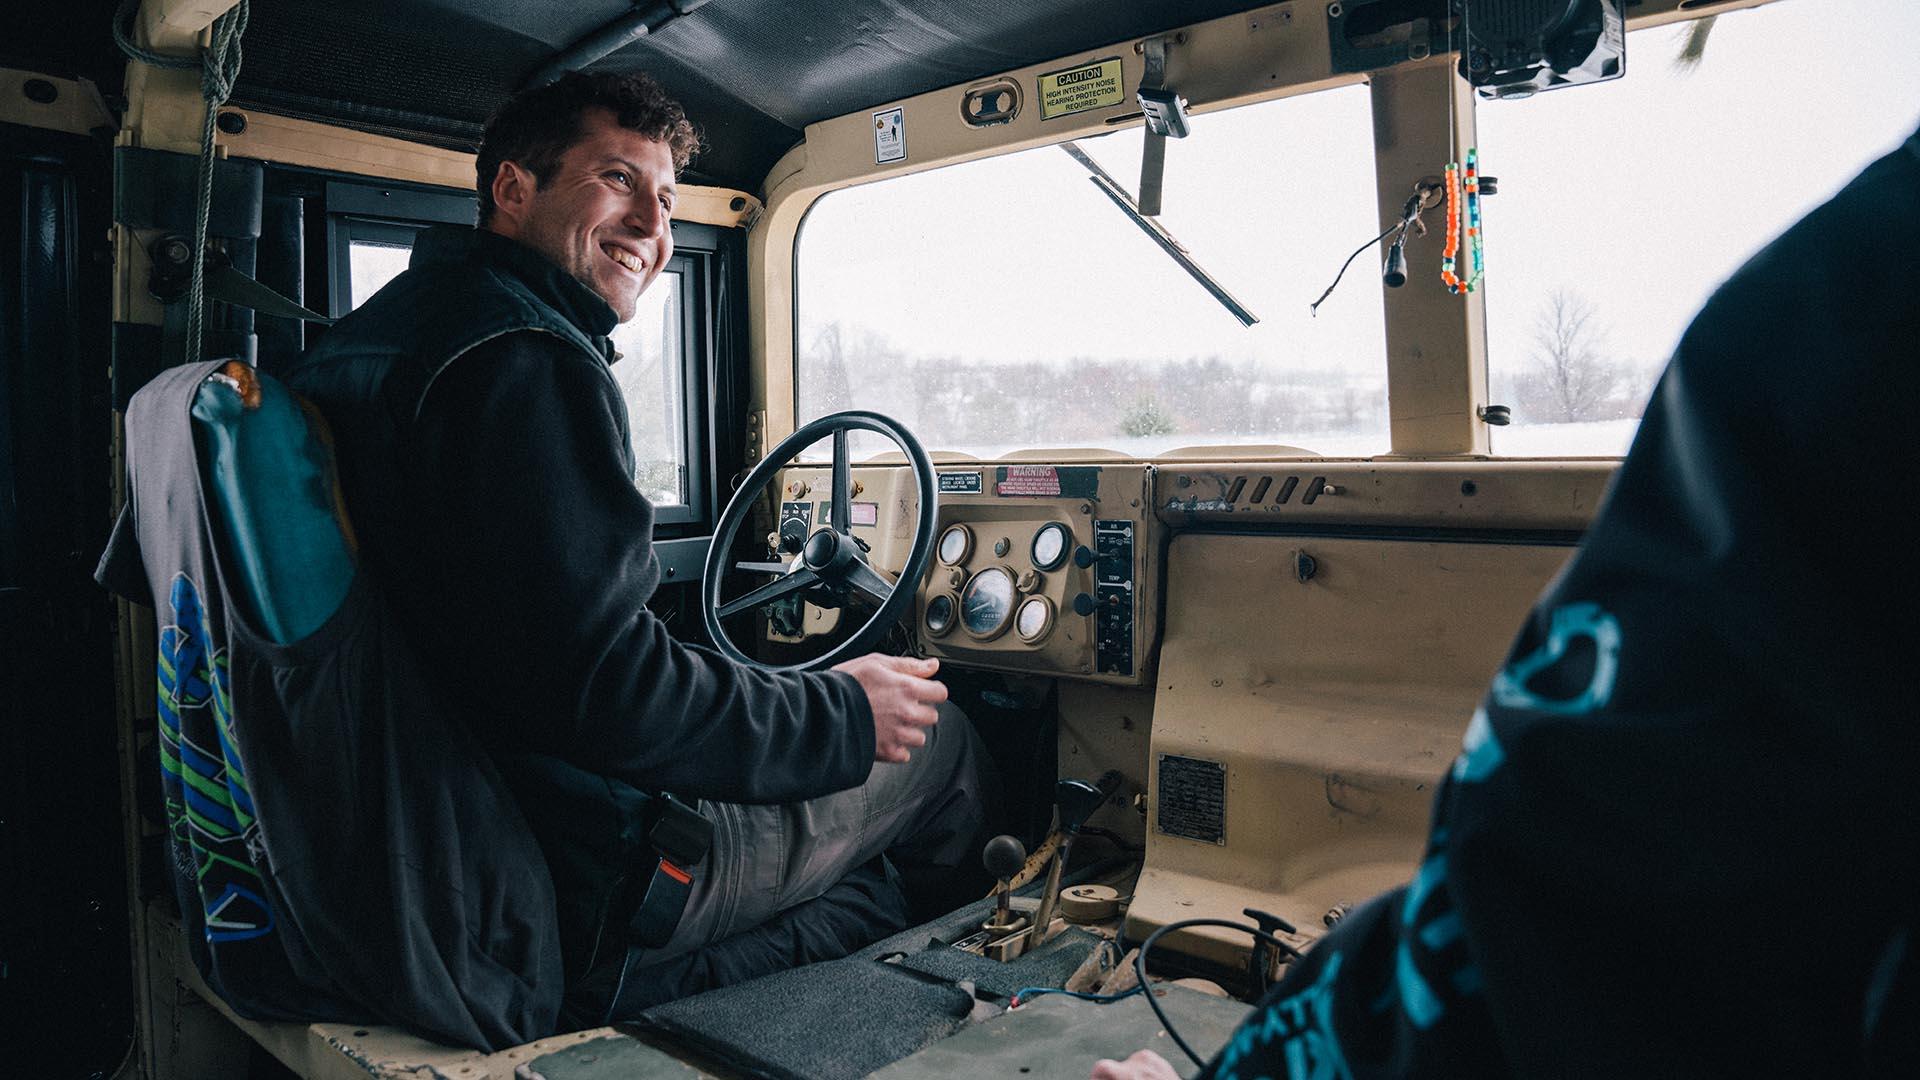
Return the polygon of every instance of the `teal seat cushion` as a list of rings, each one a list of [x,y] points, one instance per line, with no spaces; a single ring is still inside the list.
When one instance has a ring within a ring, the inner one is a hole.
[[[278,644],[292,644],[317,630],[344,602],[355,572],[354,541],[339,493],[330,443],[320,416],[278,381],[235,361],[207,378],[195,394],[192,413],[206,500],[225,534],[233,580],[228,587],[260,633]]]

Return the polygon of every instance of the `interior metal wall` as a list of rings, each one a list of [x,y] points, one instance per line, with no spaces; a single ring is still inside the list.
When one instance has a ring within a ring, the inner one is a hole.
[[[0,1041],[8,1075],[87,1076],[111,1071],[131,1045],[133,1016],[114,707],[113,604],[90,576],[108,534],[111,417],[108,378],[109,295],[105,148],[91,139],[0,125],[0,422],[0,740],[0,882]]]

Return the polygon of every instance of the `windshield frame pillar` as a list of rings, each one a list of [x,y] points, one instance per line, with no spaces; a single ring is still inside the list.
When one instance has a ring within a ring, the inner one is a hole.
[[[1400,457],[1484,456],[1490,454],[1489,432],[1477,411],[1489,398],[1484,292],[1452,295],[1440,279],[1439,267],[1445,239],[1444,207],[1429,213],[1427,234],[1410,234],[1406,247],[1409,272],[1405,286],[1384,291],[1391,456]],[[1475,144],[1474,99],[1469,85],[1455,75],[1452,53],[1426,62],[1379,71],[1371,79],[1378,214],[1382,230],[1395,225],[1417,180],[1441,175],[1448,157],[1449,111],[1461,153]]]

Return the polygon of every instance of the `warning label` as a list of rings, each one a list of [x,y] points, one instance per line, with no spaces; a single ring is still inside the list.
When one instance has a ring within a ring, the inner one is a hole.
[[[1043,74],[1038,77],[1038,95],[1043,121],[1080,112],[1120,104],[1124,99],[1122,62],[1117,56],[1074,68]]]
[[[904,108],[895,108],[890,110],[874,113],[876,158],[876,164],[886,164],[905,160],[907,156],[904,128]]]
[[[1008,466],[996,486],[996,494],[1003,496],[1058,496],[1061,492],[1060,480],[1057,468],[1051,466]]]

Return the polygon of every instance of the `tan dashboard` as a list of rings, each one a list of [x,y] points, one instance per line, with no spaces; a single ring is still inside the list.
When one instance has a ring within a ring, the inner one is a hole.
[[[1152,469],[1144,465],[1065,465],[988,463],[938,467],[939,505],[934,556],[917,592],[911,623],[925,654],[977,667],[1078,678],[1120,685],[1141,685],[1148,673],[1160,600],[1152,572],[1159,524],[1150,507]],[[907,559],[917,504],[908,469],[855,467],[852,534],[870,545],[872,565],[896,575]],[[828,469],[791,469],[782,480],[779,528],[813,530],[827,524]],[[809,611],[806,631],[830,629],[835,620],[830,613]]]
[[[910,624],[923,653],[969,666],[1127,686],[1147,686],[1161,635],[1165,537],[1176,530],[1254,531],[1365,536],[1410,529],[1431,540],[1458,530],[1485,539],[1491,530],[1529,541],[1567,542],[1583,529],[1603,497],[1616,465],[1609,461],[1404,462],[1316,460],[1238,464],[1190,462],[1037,464],[1022,461],[936,465],[940,493],[934,557],[917,588]],[[911,471],[895,465],[854,467],[853,535],[868,546],[871,565],[896,576],[908,558],[918,506]],[[781,477],[778,529],[798,528],[802,537],[826,524],[830,475],[825,466],[791,469]],[[770,635],[789,642],[835,630],[838,612],[807,606],[803,624]],[[1248,588],[1295,572],[1277,564],[1243,580]]]

